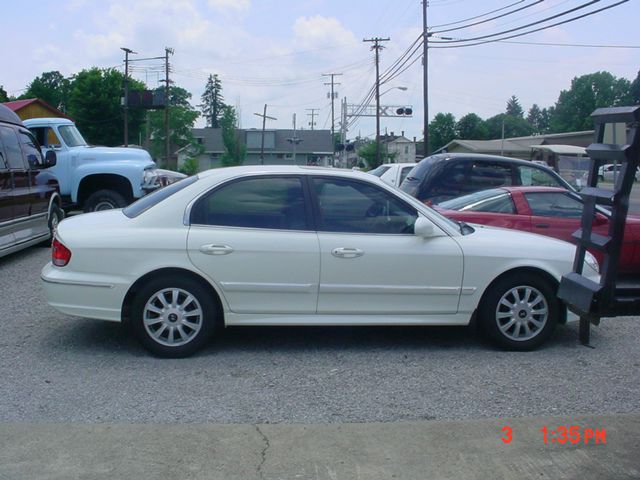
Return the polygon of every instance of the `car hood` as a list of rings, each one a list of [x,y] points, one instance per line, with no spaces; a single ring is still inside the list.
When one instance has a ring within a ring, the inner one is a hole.
[[[470,250],[481,255],[503,257],[551,260],[572,263],[575,253],[575,245],[558,239],[522,231],[470,223],[476,232],[458,237],[466,253]]]
[[[83,160],[98,160],[119,161],[138,162],[144,164],[155,165],[150,155],[146,150],[134,148],[116,147],[106,147],[86,146],[84,147],[77,147]]]

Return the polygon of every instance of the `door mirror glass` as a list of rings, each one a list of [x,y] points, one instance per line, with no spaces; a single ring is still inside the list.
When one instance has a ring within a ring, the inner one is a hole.
[[[44,161],[43,168],[47,168],[55,166],[57,163],[57,158],[56,153],[52,150],[48,150],[45,155],[45,159]]]

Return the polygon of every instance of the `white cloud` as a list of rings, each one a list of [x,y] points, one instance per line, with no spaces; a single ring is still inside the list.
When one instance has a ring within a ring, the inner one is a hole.
[[[245,12],[249,10],[251,6],[250,0],[208,0],[209,7],[215,10],[224,11],[228,11]]]
[[[343,26],[340,21],[335,18],[317,15],[310,17],[301,17],[296,20],[293,26],[296,44],[304,48],[310,48],[325,44],[337,45],[355,43],[356,39],[354,34]]]

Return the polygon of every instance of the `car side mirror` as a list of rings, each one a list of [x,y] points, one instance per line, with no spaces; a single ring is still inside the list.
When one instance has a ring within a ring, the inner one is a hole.
[[[414,231],[415,235],[425,238],[429,238],[435,236],[435,230],[432,222],[426,218],[419,216],[416,220],[414,227]]]
[[[45,160],[43,166],[43,168],[47,168],[55,166],[57,163],[57,157],[55,152],[51,150],[48,150],[45,155]]]

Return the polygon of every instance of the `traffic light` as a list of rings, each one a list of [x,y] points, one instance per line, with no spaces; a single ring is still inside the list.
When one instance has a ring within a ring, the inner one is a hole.
[[[410,107],[401,107],[397,109],[396,110],[396,114],[400,116],[411,116],[412,114],[412,108]]]

